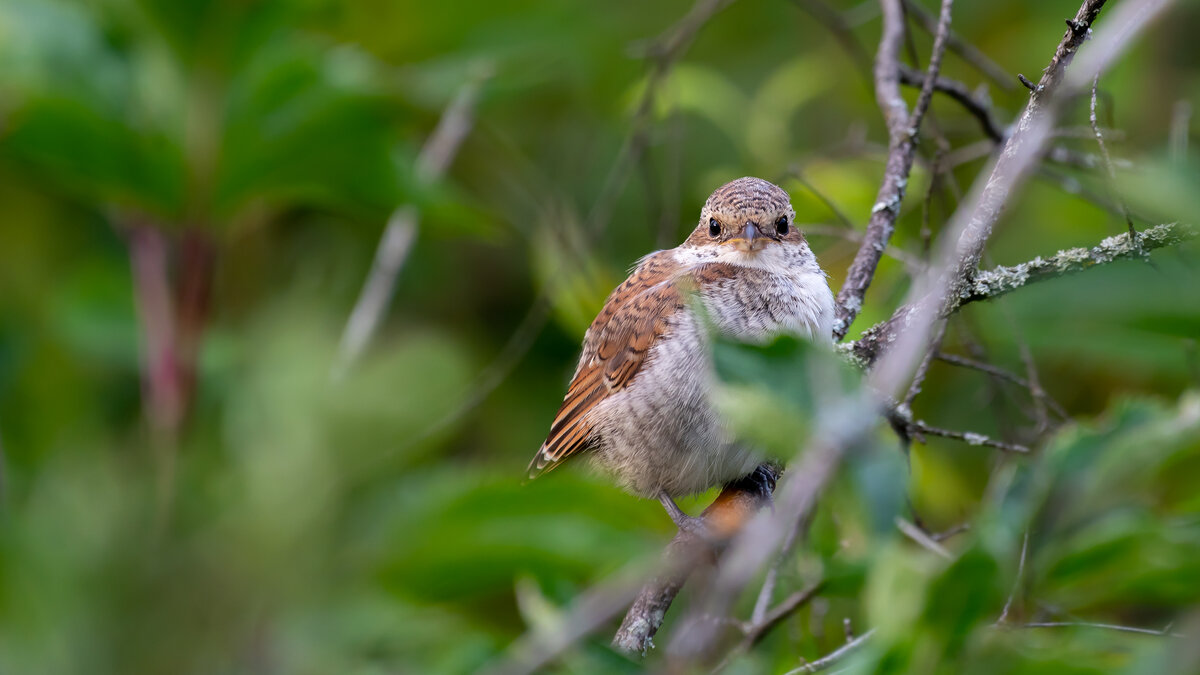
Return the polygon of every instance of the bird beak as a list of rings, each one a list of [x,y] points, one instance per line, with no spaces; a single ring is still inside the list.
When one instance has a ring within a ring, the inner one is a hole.
[[[764,238],[756,226],[753,222],[747,222],[742,233],[731,241],[739,250],[746,252],[758,250],[764,242]]]

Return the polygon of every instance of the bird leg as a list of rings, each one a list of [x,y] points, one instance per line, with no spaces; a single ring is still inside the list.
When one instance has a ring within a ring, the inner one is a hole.
[[[660,490],[658,498],[669,516],[676,525],[680,531],[699,536],[704,539],[709,539],[709,532],[703,517],[688,516],[664,490]]]

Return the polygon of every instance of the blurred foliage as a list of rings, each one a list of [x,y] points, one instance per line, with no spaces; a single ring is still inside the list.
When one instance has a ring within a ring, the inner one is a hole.
[[[801,224],[865,223],[882,173],[883,131],[868,80],[825,28],[790,2],[737,2],[711,20],[658,88],[639,160],[614,173],[646,80],[646,46],[688,11],[690,3],[419,2],[358,0],[0,0],[0,445],[0,670],[6,673],[271,672],[475,672],[530,627],[551,630],[585,588],[659,552],[671,529],[658,504],[624,495],[580,463],[524,485],[523,469],[544,436],[591,316],[636,258],[683,238],[709,190],[738,175],[761,175],[789,189]],[[1200,546],[1200,398],[1184,392],[1200,383],[1200,291],[1195,244],[1154,254],[1154,265],[1116,264],[966,309],[950,326],[946,347],[1023,373],[1026,344],[1047,391],[1084,423],[1041,435],[1024,390],[937,362],[914,408],[918,418],[1037,446],[1027,459],[933,437],[903,453],[886,427],[856,453],[826,495],[801,552],[784,570],[784,589],[823,577],[827,589],[728,672],[776,672],[819,657],[843,644],[842,618],[879,632],[847,665],[861,672],[1197,672],[1196,641],[1087,628],[992,628],[1015,586],[1009,620],[1097,621],[1196,634]],[[1190,30],[1200,18],[1194,5],[1179,7],[1102,79],[1101,116],[1117,156],[1132,162],[1117,181],[1139,224],[1195,220],[1200,156],[1188,142],[1200,124],[1200,61]],[[748,438],[781,455],[826,412],[821,401],[855,380],[825,354],[784,342],[764,348],[723,348],[726,406]],[[1013,263],[1122,232],[1122,218],[1098,205],[1114,192],[1098,172],[1054,166],[1011,204],[989,250],[991,264]],[[1028,1],[956,4],[955,29],[1011,73],[1044,67],[1074,5]],[[330,377],[339,338],[391,211],[416,204],[421,226],[382,328],[367,353],[341,380]],[[167,290],[176,306],[182,370],[196,369],[181,423],[163,426],[147,411],[162,382],[142,378],[149,347],[147,292]],[[935,235],[983,164],[982,157],[955,168],[953,183],[926,200],[928,164],[916,167],[893,243],[919,258],[925,221]],[[471,130],[445,178],[428,183],[413,169],[419,151],[462,84],[488,70]],[[903,264],[885,257],[857,329],[886,317],[908,287]],[[607,650],[607,630],[564,656],[557,668],[575,672],[635,672],[639,666]],[[915,546],[896,531],[897,516],[939,531],[968,521],[972,529],[945,541],[952,561]],[[938,97],[933,120],[954,149],[980,140],[976,122]],[[809,239],[836,287],[857,246],[841,236],[813,232]],[[163,235],[166,273],[157,289],[131,242],[146,230]],[[879,32],[873,5],[837,1],[869,52]],[[1094,153],[1082,101],[1070,109],[1060,143]],[[990,97],[1004,122],[1022,107],[1027,92],[991,85]],[[951,55],[944,72],[976,87],[982,76]],[[529,312],[544,296],[553,308],[543,328]],[[511,338],[528,315],[536,328],[527,345]],[[928,54],[929,36],[913,32],[917,54]],[[697,511],[711,494],[684,501]]]

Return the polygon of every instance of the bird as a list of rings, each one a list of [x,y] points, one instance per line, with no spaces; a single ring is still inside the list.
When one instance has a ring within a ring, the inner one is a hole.
[[[528,467],[531,479],[576,456],[587,455],[622,488],[638,497],[657,498],[680,530],[704,529],[700,518],[686,515],[674,500],[752,475],[762,459],[756,450],[737,440],[718,414],[713,399],[716,380],[712,351],[713,332],[742,341],[763,343],[783,333],[831,345],[835,304],[827,278],[797,225],[788,192],[761,178],[742,177],[717,188],[704,203],[697,226],[679,247],[652,252],[639,260],[629,277],[612,292],[585,334],[580,359],[548,435]]]

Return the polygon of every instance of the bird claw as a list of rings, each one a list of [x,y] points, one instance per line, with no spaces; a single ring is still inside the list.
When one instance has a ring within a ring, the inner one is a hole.
[[[660,491],[659,499],[667,513],[680,531],[693,535],[705,540],[713,540],[712,534],[704,518],[692,516],[685,513],[665,491]]]
[[[755,492],[765,503],[773,505],[773,494],[779,474],[778,469],[768,464],[760,464],[753,472],[729,485],[748,492]]]

